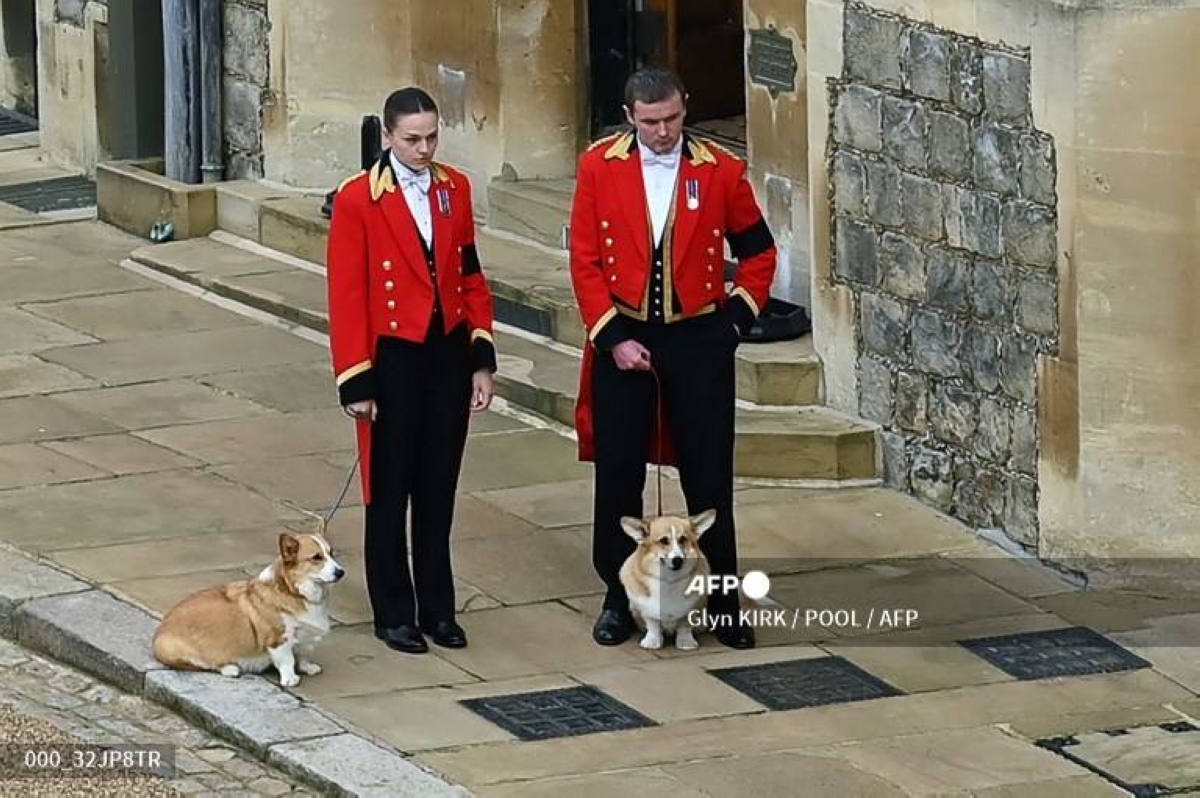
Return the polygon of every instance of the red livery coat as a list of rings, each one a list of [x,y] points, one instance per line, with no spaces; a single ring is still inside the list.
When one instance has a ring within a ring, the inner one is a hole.
[[[746,175],[746,163],[709,140],[685,136],[678,176],[672,225],[665,237],[664,293],[677,295],[681,313],[667,312],[666,322],[724,310],[743,332],[749,328],[767,301],[776,266],[776,248]],[[647,318],[653,246],[639,151],[634,133],[629,132],[600,139],[581,156],[571,218],[570,266],[573,286],[589,341],[585,347],[576,415],[580,460],[594,460],[591,402],[591,364],[595,348],[607,349],[628,337],[621,331],[623,317]],[[732,290],[727,293],[724,278],[724,241],[727,237],[739,266]],[[661,449],[664,463],[674,462],[665,428],[652,444],[647,461],[654,462]]]
[[[468,324],[472,343],[492,347],[493,302],[476,253],[471,186],[465,175],[448,166],[434,163],[428,197],[431,207],[437,286],[430,275],[417,225],[400,190],[386,153],[373,168],[344,182],[336,196],[327,247],[329,328],[333,368],[342,406],[374,397],[373,360],[381,335],[423,342],[434,306],[435,290],[447,333],[461,324]],[[370,504],[371,422],[356,421],[363,501]]]

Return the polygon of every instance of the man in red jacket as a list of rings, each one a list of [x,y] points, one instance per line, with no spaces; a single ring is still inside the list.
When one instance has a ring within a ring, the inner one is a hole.
[[[683,134],[687,94],[678,76],[661,69],[635,72],[626,85],[625,111],[634,130],[596,141],[581,158],[571,220],[571,269],[573,285],[588,335],[576,418],[582,459],[595,461],[593,562],[608,591],[592,635],[600,645],[619,645],[632,634],[632,619],[618,573],[635,544],[620,528],[621,516],[641,517],[646,463],[662,455],[677,462],[690,514],[715,507],[718,519],[700,541],[716,575],[738,571],[733,511],[733,464],[735,393],[734,354],[741,335],[749,329],[767,299],[776,266],[775,244],[746,177],[746,163],[711,142]],[[715,634],[723,644],[740,649],[755,645],[753,630],[739,621],[737,594],[711,596],[708,609],[723,619]],[[740,263],[733,290],[727,295],[723,273],[725,240]],[[655,419],[659,383],[667,424],[659,431]]]

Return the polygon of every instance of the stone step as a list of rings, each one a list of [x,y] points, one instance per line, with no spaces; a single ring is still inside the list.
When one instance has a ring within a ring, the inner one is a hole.
[[[497,321],[582,349],[585,336],[570,283],[567,253],[535,244],[504,232],[481,226],[477,232],[477,245],[494,295]],[[235,221],[243,236],[282,254],[296,257],[318,270],[324,262],[329,221],[320,216],[321,197],[280,197],[270,188],[233,184],[224,194],[218,193],[218,216],[225,206],[225,217]],[[821,368],[809,337],[795,341],[766,344],[746,344],[740,348],[737,365],[739,398],[762,405],[807,405],[821,402]],[[260,211],[259,236],[245,236],[253,227],[246,219],[246,208],[256,208]],[[308,296],[310,279],[299,287]],[[288,285],[278,285],[280,291],[292,290]]]
[[[565,249],[567,242],[566,231],[575,184],[573,179],[538,181],[492,181],[488,187],[488,225],[495,229],[506,231],[555,249]]]
[[[136,263],[298,325],[322,332],[327,331],[325,280],[321,267],[220,232],[211,237],[142,247],[130,255]],[[821,407],[797,407],[783,410],[748,407],[738,408],[737,469],[741,476],[820,480],[875,479],[875,429]],[[507,400],[563,424],[572,425],[578,386],[580,350],[550,339],[499,330],[496,335],[499,358],[498,393]]]

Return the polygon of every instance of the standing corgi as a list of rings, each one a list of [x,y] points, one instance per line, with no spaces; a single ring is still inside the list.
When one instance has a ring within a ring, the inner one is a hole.
[[[255,578],[211,588],[184,599],[165,616],[155,634],[153,644],[155,656],[163,664],[176,669],[215,671],[234,678],[243,672],[260,673],[273,665],[279,673],[281,685],[292,687],[299,683],[297,672],[310,676],[321,672],[321,667],[309,658],[312,649],[331,628],[326,603],[330,586],[340,580],[346,572],[334,559],[329,543],[321,535],[280,533],[278,557]]]

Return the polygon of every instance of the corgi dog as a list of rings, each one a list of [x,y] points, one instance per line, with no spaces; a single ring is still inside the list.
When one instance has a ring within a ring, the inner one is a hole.
[[[646,632],[639,645],[646,649],[661,649],[664,632],[674,635],[676,649],[691,650],[698,647],[688,616],[704,597],[702,592],[688,593],[688,586],[696,576],[707,576],[710,572],[709,562],[699,547],[699,539],[716,521],[716,510],[708,510],[695,516],[659,516],[643,520],[629,517],[621,518],[622,529],[637,543],[637,547],[622,566],[619,575],[627,594],[634,619]]]
[[[165,665],[175,669],[214,671],[233,678],[243,673],[261,673],[273,664],[283,686],[292,687],[299,683],[298,673],[315,676],[322,668],[310,658],[311,650],[331,628],[326,604],[330,587],[346,574],[336,561],[328,542],[322,535],[281,533],[278,539],[278,557],[256,577],[208,589],[184,599],[167,613],[153,637],[154,656]]]

